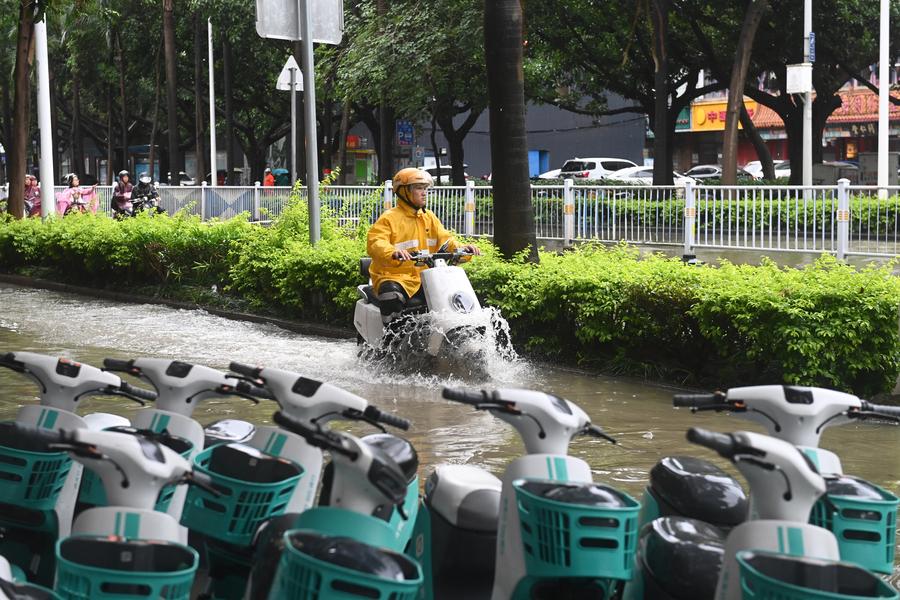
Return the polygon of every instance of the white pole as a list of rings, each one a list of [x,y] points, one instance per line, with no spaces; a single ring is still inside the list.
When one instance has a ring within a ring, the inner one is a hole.
[[[211,177],[210,182],[212,186],[217,186],[217,158],[216,135],[215,93],[214,84],[214,65],[213,42],[213,31],[211,21],[208,17],[208,68],[209,90],[210,147],[210,165]]]
[[[307,185],[310,231],[310,242],[315,245],[320,239],[320,222],[318,190],[318,164],[317,147],[316,108],[314,73],[313,47],[309,4],[311,0],[300,0],[301,16],[301,36],[303,44],[302,66],[305,100],[304,104],[306,141]]]
[[[296,114],[296,69],[290,68],[291,104],[291,140],[290,144],[291,152],[290,170],[291,176],[291,186],[297,181],[296,165],[297,141],[296,126],[297,121]]]
[[[37,63],[38,121],[40,136],[41,155],[40,162],[41,198],[41,214],[44,219],[55,212],[56,203],[54,192],[55,179],[53,161],[53,149],[49,78],[46,20],[46,12],[42,20],[34,23],[35,49]],[[113,165],[107,165],[110,170]]]
[[[880,7],[880,40],[879,63],[879,94],[878,113],[877,180],[880,198],[887,198],[888,172],[889,126],[889,108],[888,103],[890,88],[889,69],[890,65],[889,54],[889,0],[881,0]]]
[[[802,183],[804,187],[812,186],[812,91],[807,91],[804,96],[803,123]],[[812,30],[812,0],[805,0],[804,5],[804,42],[803,51],[804,63],[810,63],[810,34]]]

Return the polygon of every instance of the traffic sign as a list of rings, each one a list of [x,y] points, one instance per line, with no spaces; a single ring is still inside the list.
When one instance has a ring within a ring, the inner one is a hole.
[[[256,30],[260,37],[295,41],[302,39],[299,20],[300,4],[303,0],[256,0]],[[341,42],[344,27],[343,18],[343,0],[305,0],[309,2],[310,28],[313,42],[336,45]]]
[[[292,54],[286,62],[281,72],[278,77],[276,84],[276,89],[281,90],[291,91],[292,74],[293,74],[294,88],[297,91],[302,91],[303,87],[302,74],[300,68]]]

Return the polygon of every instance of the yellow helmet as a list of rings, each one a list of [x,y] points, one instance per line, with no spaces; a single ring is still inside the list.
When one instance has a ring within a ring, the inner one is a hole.
[[[421,169],[412,167],[402,169],[395,174],[392,181],[393,192],[396,194],[402,186],[408,186],[414,184],[426,184],[431,188],[434,184],[432,176],[427,172]]]

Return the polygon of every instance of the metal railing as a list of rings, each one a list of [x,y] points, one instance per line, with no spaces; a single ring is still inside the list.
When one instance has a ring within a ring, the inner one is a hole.
[[[833,253],[842,258],[848,255],[900,256],[900,186],[851,186],[846,179],[833,186],[702,186],[690,182],[683,186],[618,185],[581,186],[568,179],[561,185],[531,186],[536,237],[568,244],[583,241],[681,246],[687,256],[697,248],[824,253]],[[200,216],[203,220],[231,218],[246,211],[253,221],[266,222],[281,214],[291,198],[291,187],[237,186],[202,187],[159,187],[160,204],[169,214],[181,210]],[[493,188],[469,182],[464,186],[437,186],[429,192],[428,205],[448,228],[466,236],[489,237],[494,235]],[[395,204],[389,181],[382,186],[325,186],[319,198],[324,213],[345,226],[372,221]],[[98,185],[99,211],[109,213],[113,187]],[[302,200],[307,194],[302,186],[296,190]]]

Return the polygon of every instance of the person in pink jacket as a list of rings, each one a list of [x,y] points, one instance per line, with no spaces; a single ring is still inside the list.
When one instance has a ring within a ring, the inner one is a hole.
[[[96,184],[93,186],[80,186],[80,182],[78,176],[71,172],[66,178],[68,188],[65,190],[56,194],[57,206],[58,214],[65,215],[77,210],[83,213],[89,210],[93,213],[96,213],[99,202],[96,192]]]

